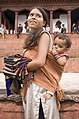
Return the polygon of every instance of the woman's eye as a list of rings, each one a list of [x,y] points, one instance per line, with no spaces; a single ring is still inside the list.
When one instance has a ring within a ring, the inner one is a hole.
[[[41,17],[39,14],[35,15],[39,18]]]
[[[36,16],[34,17],[40,18],[42,16],[38,14],[35,15],[32,13],[28,15],[31,17]]]
[[[29,14],[29,16],[33,16],[33,14]]]

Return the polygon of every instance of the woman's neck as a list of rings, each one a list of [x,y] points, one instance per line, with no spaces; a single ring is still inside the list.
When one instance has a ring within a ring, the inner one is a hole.
[[[30,32],[32,33],[36,31],[40,31],[38,30],[43,29],[43,27],[39,28],[30,28]]]

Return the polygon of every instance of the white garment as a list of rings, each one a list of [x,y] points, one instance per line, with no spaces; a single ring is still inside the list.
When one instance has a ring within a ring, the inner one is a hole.
[[[57,26],[54,30],[54,32],[62,33],[61,32],[61,27],[60,30]]]
[[[1,25],[0,28],[0,33],[3,34],[5,33],[5,30],[3,25]]]
[[[25,111],[24,109],[25,113],[25,119],[39,119],[39,111],[40,97],[41,99],[43,108],[44,114],[45,119],[59,119],[59,112],[57,108],[56,100],[55,93],[49,100],[45,100],[45,97],[44,99],[43,95],[46,90],[43,88],[39,86],[34,83],[32,83],[28,89],[26,96],[26,106],[24,103]]]
[[[0,33],[3,34],[3,30],[1,26],[0,29]]]

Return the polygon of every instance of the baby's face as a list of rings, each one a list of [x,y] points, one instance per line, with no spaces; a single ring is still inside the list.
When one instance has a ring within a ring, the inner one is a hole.
[[[59,54],[66,52],[64,51],[67,51],[66,44],[66,40],[59,39],[58,37],[54,40],[53,47]]]

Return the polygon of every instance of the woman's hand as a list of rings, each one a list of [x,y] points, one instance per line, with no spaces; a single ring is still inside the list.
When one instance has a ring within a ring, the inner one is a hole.
[[[42,96],[47,100],[49,100],[51,98],[51,94],[47,93],[46,93]]]

